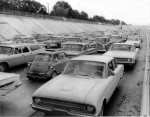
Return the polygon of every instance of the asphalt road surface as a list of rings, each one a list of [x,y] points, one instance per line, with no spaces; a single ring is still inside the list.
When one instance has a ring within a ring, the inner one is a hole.
[[[124,75],[119,83],[119,88],[115,90],[115,91],[112,97],[107,105],[104,115],[109,116],[139,116],[140,114],[141,101],[142,91],[142,83],[144,75],[145,56],[146,42],[146,37],[144,34],[144,41],[142,44],[142,48],[141,48],[136,66],[133,69],[127,66],[125,66],[125,75]],[[47,113],[45,113],[33,110],[30,106],[31,101],[32,103],[32,98],[31,98],[34,91],[38,89],[40,86],[44,84],[44,82],[34,82],[27,79],[22,71],[28,66],[24,65],[23,66],[19,66],[11,69],[9,72],[21,74],[21,80],[23,83],[19,88],[5,96],[1,97],[0,98],[0,116],[60,116],[69,116],[67,113],[55,111]]]

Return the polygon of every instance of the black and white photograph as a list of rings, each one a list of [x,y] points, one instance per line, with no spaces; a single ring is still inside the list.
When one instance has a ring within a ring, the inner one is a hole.
[[[66,117],[75,116],[95,116],[138,116],[145,117],[150,116],[150,42],[150,0],[0,0],[0,117],[47,117],[62,116]]]

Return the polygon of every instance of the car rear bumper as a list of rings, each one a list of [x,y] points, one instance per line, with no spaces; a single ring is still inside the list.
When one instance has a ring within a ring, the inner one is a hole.
[[[30,77],[34,79],[46,79],[51,76],[51,72],[43,73],[34,74],[34,73],[29,71],[29,69],[25,69],[24,74],[27,76],[25,77]]]

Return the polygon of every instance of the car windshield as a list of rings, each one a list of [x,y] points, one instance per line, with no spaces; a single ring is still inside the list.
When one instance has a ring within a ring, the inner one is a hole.
[[[81,42],[80,38],[65,38],[64,40],[66,41],[77,42]]]
[[[131,45],[125,45],[121,44],[117,45],[114,44],[113,46],[112,44],[111,51],[126,51],[131,52],[132,48]]]
[[[73,61],[68,62],[64,70],[63,74],[69,74],[77,76],[88,76],[85,78],[96,78],[94,77],[104,78],[104,69],[105,65],[104,63],[89,61],[71,60]]]
[[[50,62],[52,59],[52,55],[48,54],[38,54],[38,56],[37,54],[34,60],[34,61],[45,62]]]
[[[107,42],[107,39],[105,38],[98,38],[97,37],[96,42],[100,42],[103,43]]]
[[[63,50],[68,51],[81,51],[83,45],[79,44],[63,44]]]
[[[0,54],[12,54],[13,50],[11,47],[6,47],[0,46]]]

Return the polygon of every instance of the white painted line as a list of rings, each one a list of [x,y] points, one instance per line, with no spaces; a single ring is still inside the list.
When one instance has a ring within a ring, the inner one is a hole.
[[[150,77],[149,72],[149,54],[150,56],[149,51],[149,41],[148,36],[146,33],[147,43],[146,56],[145,69],[143,83],[142,99],[141,102],[141,111],[140,115],[143,116],[149,116],[150,115],[149,112],[150,112],[149,109],[149,98],[150,100],[149,95],[149,75]]]

